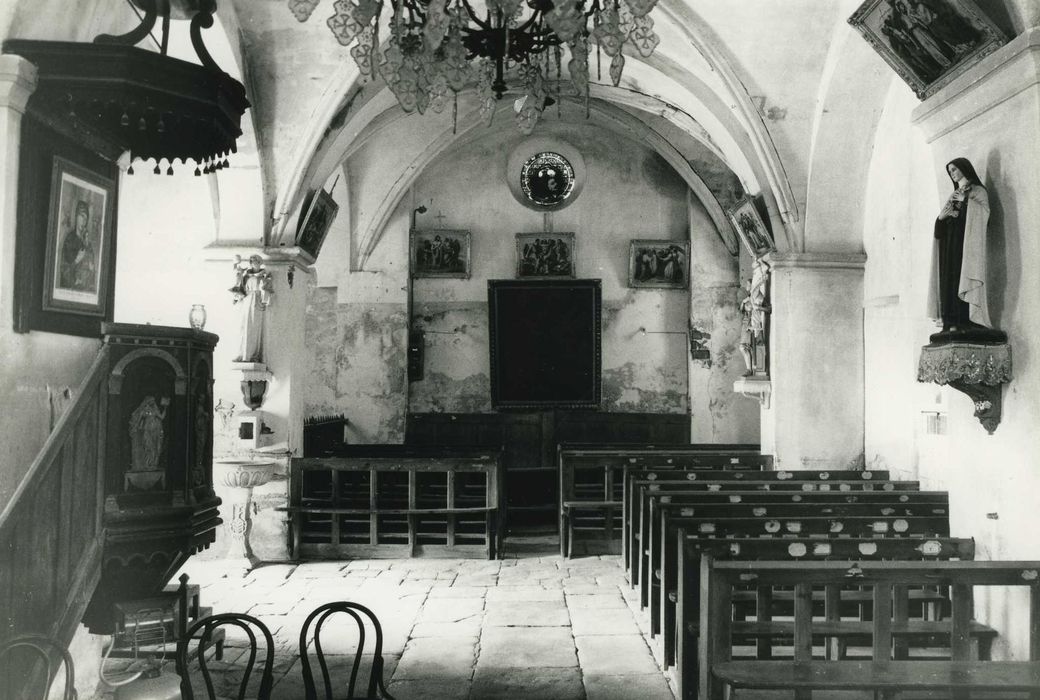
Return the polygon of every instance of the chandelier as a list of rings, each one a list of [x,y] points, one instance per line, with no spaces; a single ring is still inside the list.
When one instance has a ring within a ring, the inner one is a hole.
[[[625,63],[622,47],[627,41],[643,58],[651,56],[659,42],[649,13],[658,0],[485,0],[476,7],[467,0],[389,0],[388,36],[381,47],[379,22],[385,9],[383,0],[336,0],[327,24],[341,45],[352,46],[350,52],[364,78],[382,77],[405,112],[432,110],[440,113],[451,103],[457,118],[457,94],[470,85],[475,85],[482,118],[490,125],[497,101],[512,87],[524,94],[517,102],[517,123],[523,131],[531,131],[545,107],[559,102],[564,93],[583,98],[588,106],[591,52],[595,49],[598,78],[604,53],[609,59],[609,75],[615,87],[619,84]],[[309,18],[321,0],[288,0],[290,9],[301,23]],[[561,78],[565,50],[570,55],[566,63],[569,86]]]

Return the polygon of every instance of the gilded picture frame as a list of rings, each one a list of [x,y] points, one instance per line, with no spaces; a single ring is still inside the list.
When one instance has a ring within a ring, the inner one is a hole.
[[[865,0],[848,21],[911,88],[919,99],[926,99],[1005,43],[1006,39],[1000,29],[970,0]]]
[[[727,213],[739,239],[752,257],[759,258],[775,250],[775,244],[751,197],[745,196],[732,208]]]
[[[534,279],[574,278],[576,269],[575,252],[575,236],[574,232],[560,233],[516,233],[516,277]]]
[[[471,274],[471,233],[466,230],[429,229],[411,231],[409,250],[411,273],[414,278],[445,278],[468,279]]]
[[[689,285],[689,241],[635,239],[630,242],[628,286],[634,288],[686,289]]]

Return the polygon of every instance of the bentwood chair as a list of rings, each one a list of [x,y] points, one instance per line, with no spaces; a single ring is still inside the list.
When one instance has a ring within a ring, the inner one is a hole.
[[[344,613],[352,619],[358,630],[357,643],[348,681],[347,700],[394,700],[385,687],[383,678],[384,662],[382,655],[383,639],[382,629],[375,614],[365,606],[351,602],[341,601],[324,604],[312,611],[305,621],[301,630],[299,644],[306,700],[318,700],[318,695],[311,665],[308,638],[313,623],[313,650],[319,665],[324,692],[322,696],[326,700],[333,700],[333,685],[321,639],[324,625],[334,613]],[[366,617],[373,630],[374,640],[371,657],[371,668],[364,694],[354,694],[359,680],[362,661],[365,657],[366,629]]]
[[[249,651],[237,692],[236,700],[245,700],[252,675],[257,666],[258,646],[256,629],[262,635],[266,649],[261,667],[259,687],[247,696],[259,700],[270,700],[273,686],[274,642],[269,629],[259,620],[249,615],[236,613],[222,613],[198,620],[189,627],[183,638],[179,640],[177,648],[177,671],[181,678],[181,692],[183,700],[194,700],[195,696],[191,681],[192,675],[189,669],[191,657],[197,657],[197,663],[203,679],[209,700],[215,700],[224,693],[214,687],[213,674],[208,665],[206,652],[210,646],[215,646],[215,640],[222,637],[218,632],[223,627],[234,627],[243,631],[249,642]]]
[[[0,682],[0,692],[6,687],[11,693],[11,697],[26,698],[37,697],[44,700],[51,696],[51,686],[63,666],[65,671],[64,691],[61,696],[62,700],[77,700],[77,694],[75,689],[74,666],[72,659],[66,648],[55,640],[41,635],[23,635],[11,639],[0,646],[0,671],[7,679]],[[36,685],[37,695],[29,695],[29,688],[18,688],[23,683]],[[17,669],[25,669],[24,674],[19,682]],[[37,667],[33,657],[38,657],[43,666]],[[28,655],[12,653],[19,649],[26,651]],[[7,697],[1,693],[0,697]]]

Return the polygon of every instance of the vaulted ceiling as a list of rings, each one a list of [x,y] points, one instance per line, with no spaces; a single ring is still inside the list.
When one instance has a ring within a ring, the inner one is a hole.
[[[649,59],[629,54],[622,83],[614,88],[605,76],[592,87],[592,118],[602,125],[644,138],[681,169],[683,161],[692,171],[728,168],[746,192],[762,196],[781,246],[794,251],[858,247],[862,197],[875,129],[892,85],[902,83],[846,22],[861,0],[661,0],[652,14],[661,43]],[[354,62],[324,22],[332,12],[332,0],[324,0],[307,22],[298,22],[284,0],[221,0],[218,13],[224,35],[206,39],[227,70],[242,77],[253,105],[242,162],[255,164],[264,240],[275,245],[293,234],[293,222],[307,193],[322,185],[350,154],[388,128],[422,132],[409,159],[388,158],[385,171],[371,173],[399,190],[420,165],[481,129],[472,95],[461,95],[457,127],[447,115],[404,115],[384,84],[360,81]],[[127,0],[79,0],[75,14],[60,0],[22,0],[0,7],[0,31],[4,37],[88,40],[99,31],[126,30],[136,22]],[[1033,0],[987,1],[989,15],[1010,35],[1040,22],[1040,6]],[[508,94],[492,128],[507,128],[510,122]],[[726,196],[706,178],[708,191],[697,194],[724,202]],[[584,109],[562,109],[565,119],[585,119]],[[833,229],[836,213],[851,235]]]

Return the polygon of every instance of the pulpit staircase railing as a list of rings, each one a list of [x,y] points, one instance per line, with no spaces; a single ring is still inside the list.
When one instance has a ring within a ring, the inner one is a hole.
[[[13,494],[0,513],[0,641],[29,632],[45,635],[68,644],[100,580],[104,537],[103,515],[108,393],[106,385],[111,353],[107,344],[99,352],[77,392]],[[13,669],[0,669],[0,677],[13,678],[5,672]]]

